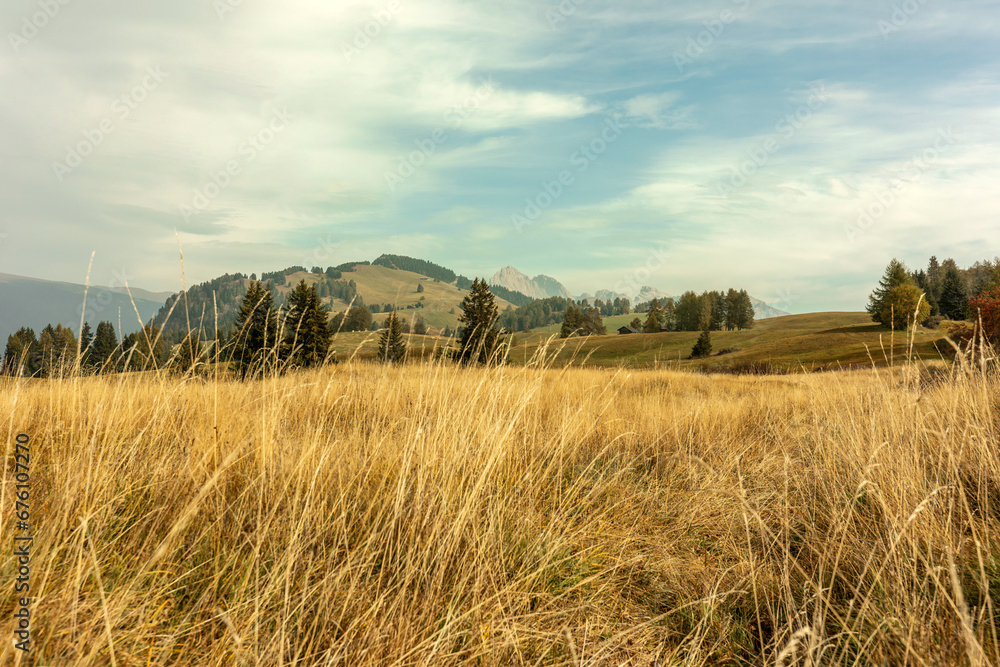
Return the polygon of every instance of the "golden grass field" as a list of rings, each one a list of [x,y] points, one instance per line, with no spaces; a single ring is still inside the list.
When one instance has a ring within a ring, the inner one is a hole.
[[[1000,384],[994,372],[926,366],[787,376],[720,376],[671,371],[511,366],[483,370],[422,362],[396,367],[357,361],[245,383],[162,374],[132,374],[47,381],[0,379],[0,429],[6,439],[2,517],[3,665],[672,665],[997,664],[1000,660],[997,624],[1000,583]],[[12,554],[14,437],[20,431],[32,436],[32,652],[13,650],[10,638],[17,564]]]

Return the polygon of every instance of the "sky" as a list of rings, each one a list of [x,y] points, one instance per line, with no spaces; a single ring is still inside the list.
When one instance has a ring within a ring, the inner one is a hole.
[[[488,276],[505,265],[558,278],[574,295],[606,288],[631,294],[648,284],[671,294],[736,287],[789,312],[861,309],[890,258],[897,257],[916,269],[932,255],[966,264],[1000,255],[1000,0],[853,0],[545,1],[379,0],[364,3],[332,0],[172,0],[168,3],[97,0],[5,0],[0,12],[0,273],[83,283],[93,254],[90,283],[170,291],[229,272],[259,273],[298,264],[323,267],[395,253],[431,260],[470,277]]]

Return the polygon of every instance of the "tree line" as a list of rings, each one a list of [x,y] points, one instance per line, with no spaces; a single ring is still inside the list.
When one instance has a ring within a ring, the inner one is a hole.
[[[663,331],[727,331],[751,329],[755,323],[755,313],[752,301],[746,290],[731,288],[727,292],[717,291],[706,291],[699,295],[693,291],[687,291],[675,300],[671,298],[664,299],[662,305],[657,298],[638,305],[635,312],[648,314],[644,322],[636,317],[629,326],[645,333],[651,333]]]
[[[370,311],[359,305],[331,317],[315,286],[302,280],[287,294],[288,309],[277,309],[274,290],[262,281],[251,280],[239,303],[232,330],[228,336],[218,329],[213,338],[203,339],[201,330],[188,330],[167,356],[164,331],[151,320],[140,330],[118,339],[111,322],[100,322],[94,334],[85,322],[79,341],[68,327],[48,325],[38,338],[30,328],[22,328],[8,337],[2,364],[3,374],[45,377],[57,377],[81,371],[101,373],[156,369],[165,366],[185,372],[211,361],[224,361],[239,378],[258,377],[266,373],[317,366],[333,361],[331,354],[332,335],[339,330],[366,330],[375,328]],[[475,279],[461,306],[458,348],[448,353],[462,363],[499,363],[505,359],[505,338],[500,331],[498,308],[485,280]],[[380,342],[378,357],[386,361],[399,361],[405,354],[405,343],[400,337],[409,328],[394,310],[388,317]],[[426,333],[426,324],[420,319],[412,327],[415,334]]]
[[[592,304],[587,300],[576,300],[555,296],[544,299],[534,300],[527,304],[516,308],[509,308],[500,314],[500,325],[508,331],[525,331],[557,324],[564,321],[570,308],[585,314],[590,313],[592,309],[596,311],[598,317],[628,314],[631,312],[631,305],[627,297],[604,301],[597,299]],[[573,316],[575,322],[576,315]]]
[[[984,308],[991,311],[993,295],[1000,290],[1000,258],[977,262],[967,269],[961,269],[952,258],[940,262],[932,255],[926,269],[911,271],[900,261],[894,258],[888,264],[878,285],[870,295],[866,309],[873,321],[886,327],[905,329],[916,323],[933,327],[943,320],[963,321],[969,319],[977,320]]]

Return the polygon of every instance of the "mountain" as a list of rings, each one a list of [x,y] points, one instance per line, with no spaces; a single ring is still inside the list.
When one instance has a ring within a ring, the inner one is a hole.
[[[755,311],[755,319],[765,319],[789,315],[790,313],[776,308],[762,301],[751,296],[750,299]]]
[[[571,298],[570,294],[563,285],[553,278],[541,274],[530,279],[514,267],[507,266],[495,273],[488,281],[490,285],[498,285],[511,291],[520,293],[535,299],[543,299],[555,296],[566,298]]]
[[[633,305],[650,301],[655,298],[661,301],[665,299],[674,298],[665,292],[656,288],[648,286],[642,286],[639,292],[632,301]]]
[[[84,299],[84,285],[64,282],[51,281],[0,273],[0,345],[5,344],[8,336],[23,326],[33,328],[37,336],[46,325],[59,323],[70,328],[78,335]],[[124,287],[91,286],[87,293],[87,311],[84,317],[94,331],[100,321],[111,321],[118,331],[120,318],[122,335],[141,329],[136,316],[136,308],[143,322],[148,322],[168,298],[169,293],[155,293],[130,286],[134,307]]]
[[[456,275],[445,268],[428,262],[395,255],[384,255],[370,263],[366,261],[350,262],[316,273],[299,266],[261,274],[261,279],[271,284],[276,294],[276,307],[285,306],[288,292],[301,280],[315,286],[324,306],[334,313],[345,311],[353,299],[354,305],[364,305],[372,310],[374,320],[381,323],[394,307],[410,323],[422,318],[432,332],[437,333],[447,327],[458,328],[461,302],[470,292],[457,286],[460,275],[452,283],[441,279]],[[179,294],[169,296],[154,321],[168,332],[185,330],[189,316],[192,326],[212,331],[217,327],[228,331],[235,322],[240,302],[252,275],[236,273],[227,275],[190,287],[187,296],[187,314]],[[502,311],[512,304],[504,298],[499,296],[495,301]],[[520,295],[510,295],[519,301],[527,298]]]

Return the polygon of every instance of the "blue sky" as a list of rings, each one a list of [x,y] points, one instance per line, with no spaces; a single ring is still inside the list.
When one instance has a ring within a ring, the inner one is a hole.
[[[168,4],[92,0],[12,0],[1,9],[0,84],[5,94],[0,102],[0,272],[82,283],[93,251],[92,283],[105,284],[124,274],[134,286],[166,291],[180,288],[179,238],[189,284],[231,271],[259,272],[297,264],[325,266],[390,252],[430,259],[467,275],[489,275],[504,265],[557,277],[575,294],[650,284],[669,293],[737,286],[787,311],[859,310],[891,256],[919,266],[933,253],[966,264],[1000,254],[1000,23],[1000,1],[812,2],[745,0],[674,2],[381,0],[365,3],[306,0],[180,0]]]

